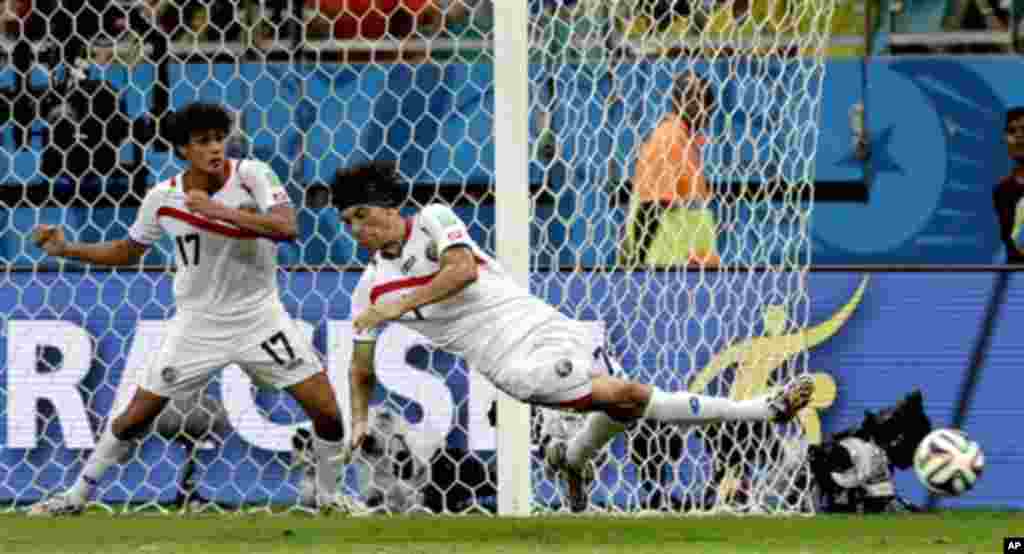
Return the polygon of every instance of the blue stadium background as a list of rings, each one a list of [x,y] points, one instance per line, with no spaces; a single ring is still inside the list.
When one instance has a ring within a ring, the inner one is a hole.
[[[986,264],[1003,260],[990,194],[996,182],[1010,168],[1001,134],[1005,107],[1024,103],[1024,95],[1015,84],[1016,60],[1008,57],[910,58],[829,61],[827,69],[815,171],[820,197],[842,188],[867,189],[862,199],[817,202],[812,216],[812,259],[815,264]],[[337,168],[376,156],[398,158],[405,178],[427,189],[492,184],[494,160],[490,88],[493,72],[487,64],[415,65],[189,65],[171,65],[172,109],[196,97],[225,100],[240,111],[254,156],[268,161],[289,185],[295,200],[301,203],[304,186],[329,179]],[[614,202],[615,188],[632,169],[629,153],[662,113],[656,109],[629,109],[628,105],[663,106],[662,102],[636,96],[667,89],[673,65],[649,63],[619,72],[651,79],[605,110],[611,80],[601,78],[598,90],[561,90],[554,100],[553,129],[572,170],[556,167],[545,174],[543,161],[534,160],[530,178],[558,196],[558,202],[541,205],[532,241],[546,244],[537,261],[540,266],[613,264],[625,209]],[[133,207],[50,207],[40,210],[25,205],[0,213],[0,257],[17,265],[39,260],[39,251],[22,241],[34,223],[64,221],[84,240],[121,237],[134,217]],[[305,210],[301,217],[303,248],[283,249],[284,263],[349,263],[354,260],[353,243],[338,234],[336,214],[329,210]],[[9,124],[0,151],[0,182],[12,186],[45,184],[38,171],[44,123],[38,123],[31,148],[12,149]],[[723,146],[709,148],[709,177],[714,181],[761,179],[745,162],[752,157],[770,158],[774,139],[767,136],[742,153]],[[127,114],[143,114],[154,86],[152,66],[113,68],[97,74],[121,90]],[[749,262],[753,256],[743,245],[758,234],[758,208],[742,207],[735,231],[719,233],[720,249],[737,262]],[[856,159],[847,114],[857,101],[864,101],[873,152],[869,165]],[[494,218],[491,204],[461,208],[480,239],[489,238]],[[179,171],[170,153],[149,149],[143,155],[158,180]],[[769,124],[766,115],[741,111],[756,135]],[[785,72],[785,65],[748,65],[731,72]],[[722,103],[732,107],[740,101],[726,88]],[[160,250],[147,257],[147,263],[166,264]],[[575,215],[577,221],[566,226],[549,222]],[[800,84],[782,79],[783,87],[794,93]],[[795,170],[779,159],[777,170],[783,174]],[[56,188],[84,185],[64,180]],[[546,70],[534,65],[534,76]],[[47,78],[37,71],[37,83]]]

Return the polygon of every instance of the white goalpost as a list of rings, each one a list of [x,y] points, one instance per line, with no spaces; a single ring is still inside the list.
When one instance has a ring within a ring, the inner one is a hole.
[[[494,47],[495,71],[495,203],[496,245],[498,260],[525,286],[530,286],[530,244],[529,131],[528,123],[529,97],[527,13],[524,4],[517,2],[498,2],[495,6],[495,42]],[[497,428],[499,461],[498,484],[498,514],[510,516],[522,516],[530,513],[532,492],[530,477],[530,408],[506,395],[498,392]],[[501,453],[515,453],[510,456]]]
[[[71,241],[123,240],[147,188],[181,170],[161,138],[160,120],[193,99],[223,103],[238,116],[229,155],[265,160],[284,183],[299,214],[300,240],[279,250],[281,298],[323,356],[347,420],[352,291],[365,263],[322,194],[336,170],[371,160],[393,160],[411,189],[405,210],[446,201],[519,282],[592,330],[595,348],[606,347],[629,377],[669,389],[748,398],[808,370],[799,332],[807,324],[810,223],[822,82],[834,0],[671,2],[647,0],[407,0],[363,13],[309,9],[303,2],[252,1],[208,4],[205,25],[176,26],[131,3],[110,3],[96,36],[76,36],[76,26],[39,44],[10,45],[7,98],[17,110],[0,142],[0,259],[8,270],[0,273],[0,511],[17,511],[73,483],[108,418],[124,405],[161,340],[165,322],[172,314],[173,242],[159,242],[138,266],[111,270],[49,259],[29,241],[33,225],[62,224]],[[409,332],[389,328],[378,347],[374,431],[386,446],[356,458],[338,488],[381,512],[488,513],[517,517],[566,511],[562,486],[546,477],[538,453],[539,431],[554,417],[506,398],[462,363]],[[288,511],[310,504],[308,425],[290,397],[258,388],[236,367],[227,367],[201,396],[173,403],[135,453],[99,483],[93,506],[134,510]],[[601,453],[587,511],[595,513],[685,512],[790,513],[814,510],[802,464],[801,426],[729,424],[682,433],[669,427],[634,426]],[[697,77],[709,95],[703,127],[687,119],[687,142],[661,144],[651,136],[681,137],[673,90],[684,74]],[[644,181],[639,164],[686,170]],[[51,55],[45,44],[73,45]],[[670,183],[654,194],[644,183]]]

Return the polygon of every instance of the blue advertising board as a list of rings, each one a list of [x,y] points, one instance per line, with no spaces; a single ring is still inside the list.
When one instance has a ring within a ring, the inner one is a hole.
[[[990,273],[814,273],[807,274],[666,273],[534,274],[534,290],[584,321],[603,321],[607,343],[629,373],[648,376],[667,389],[695,386],[678,379],[687,372],[706,377],[717,368],[765,380],[794,355],[792,335],[802,332],[809,370],[837,384],[838,396],[801,420],[811,440],[859,423],[865,410],[888,406],[916,387],[923,391],[927,411],[937,426],[948,426],[997,275]],[[75,479],[84,455],[93,446],[102,418],[124,400],[132,371],[141,371],[157,343],[171,303],[169,274],[93,273],[11,273],[0,299],[0,313],[4,313],[0,363],[8,370],[0,374],[0,501],[30,500]],[[495,449],[494,431],[486,417],[495,390],[451,356],[433,354],[430,371],[418,371],[430,350],[421,340],[394,329],[378,361],[381,389],[378,399],[392,401],[409,420],[412,444],[426,455],[443,445],[487,453]],[[210,462],[201,479],[223,501],[290,501],[289,438],[303,417],[291,400],[272,392],[252,393],[240,370],[228,368],[211,392],[222,399],[235,432],[219,451],[203,452]],[[1012,275],[965,428],[985,449],[988,467],[974,492],[946,503],[951,506],[986,505],[1024,507],[1024,492],[1018,474],[1024,443],[1018,430],[1024,423],[1016,377],[1020,354],[1015,326],[1024,315],[1024,277]],[[283,296],[290,311],[307,325],[337,387],[343,410],[347,414],[346,368],[351,329],[350,296],[359,274],[350,272],[296,272],[285,281]],[[184,455],[181,447],[150,438],[135,462],[107,477],[106,500],[172,499]],[[913,500],[922,500],[925,492],[908,471],[897,476],[899,489]],[[795,288],[806,278],[810,301],[792,303],[772,292]],[[621,442],[612,452],[622,457]]]

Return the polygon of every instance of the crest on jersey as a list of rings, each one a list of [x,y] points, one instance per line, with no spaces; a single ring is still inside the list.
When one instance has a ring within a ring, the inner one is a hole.
[[[166,366],[161,371],[161,377],[164,381],[164,382],[169,384],[175,382],[178,376],[177,370],[172,366]]]
[[[558,377],[562,378],[566,378],[571,374],[573,369],[573,365],[571,361],[567,359],[562,359],[555,364],[555,372]]]
[[[412,256],[406,260],[401,266],[401,270],[403,274],[408,274],[416,263],[417,261],[416,256]]]
[[[431,242],[426,246],[425,256],[429,261],[434,262],[439,262],[439,256],[437,250],[437,246],[435,242]]]
[[[437,213],[437,221],[445,227],[455,226],[459,225],[460,221],[458,219],[455,215],[448,211],[444,210]]]
[[[265,172],[265,176],[273,187],[278,187],[282,186],[279,178],[277,174],[271,169],[267,169]]]

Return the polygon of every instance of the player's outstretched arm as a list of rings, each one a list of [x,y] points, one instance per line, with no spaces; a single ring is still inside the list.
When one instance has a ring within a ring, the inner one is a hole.
[[[477,262],[472,250],[468,246],[456,245],[445,250],[440,261],[441,268],[437,275],[425,286],[405,297],[401,302],[403,314],[423,306],[443,301],[457,294],[477,280],[478,276]]]
[[[445,250],[441,257],[441,269],[429,283],[398,301],[391,303],[371,305],[355,319],[354,326],[357,332],[375,328],[386,322],[396,320],[403,315],[420,307],[445,300],[457,294],[478,279],[478,272],[476,259],[471,249],[463,245],[455,245]]]
[[[350,365],[350,388],[352,435],[352,446],[354,450],[360,446],[368,431],[368,405],[376,384],[376,379],[374,365],[374,357],[376,342],[357,341],[353,345],[353,353]]]
[[[110,266],[121,266],[137,264],[145,253],[147,246],[129,239],[90,244],[80,243],[70,243],[65,240],[64,233],[61,227],[46,225],[39,225],[33,229],[32,236],[33,242],[51,256],[77,259],[94,264]]]

